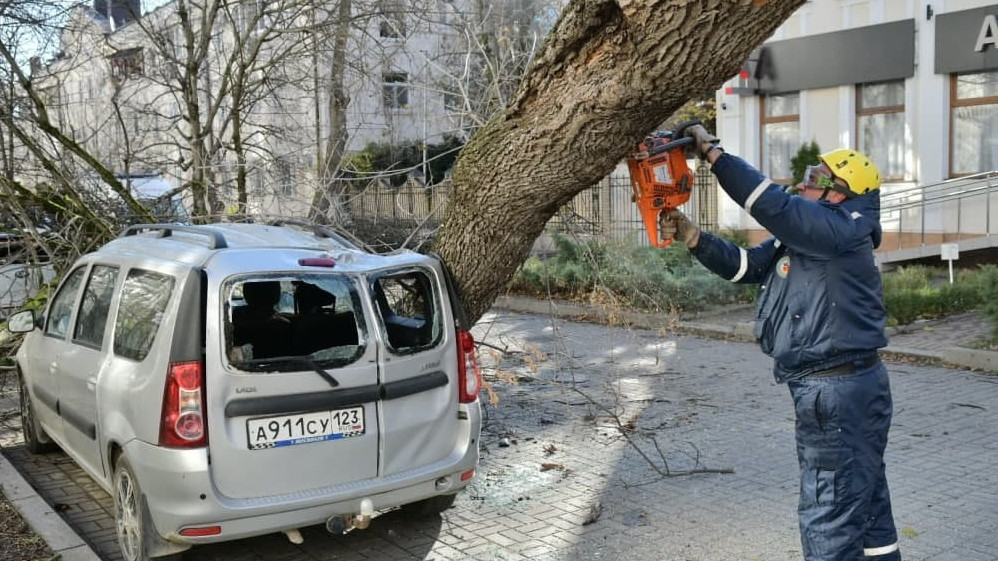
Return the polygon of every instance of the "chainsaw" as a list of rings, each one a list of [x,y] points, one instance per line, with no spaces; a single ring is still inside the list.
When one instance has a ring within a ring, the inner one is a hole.
[[[692,137],[682,137],[682,131],[689,126],[700,124],[700,120],[693,120],[680,125],[675,133],[671,131],[658,131],[645,138],[627,160],[633,192],[632,199],[638,206],[649,240],[654,247],[659,248],[670,246],[674,239],[660,239],[658,222],[661,213],[670,212],[688,201],[693,187],[693,174],[688,165],[684,149],[695,141]]]

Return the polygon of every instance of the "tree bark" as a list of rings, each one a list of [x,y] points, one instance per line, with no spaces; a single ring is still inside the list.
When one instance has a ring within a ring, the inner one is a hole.
[[[572,0],[562,13],[509,109],[482,128],[462,150],[453,175],[455,188],[439,236],[438,251],[451,270],[472,322],[483,315],[526,257],[532,245],[554,213],[579,192],[601,180],[645,136],[694,95],[715,89],[737,72],[750,53],[801,5],[805,0]]]

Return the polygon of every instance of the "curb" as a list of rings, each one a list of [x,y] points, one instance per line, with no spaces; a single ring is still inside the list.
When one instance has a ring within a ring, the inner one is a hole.
[[[101,559],[76,531],[49,506],[8,460],[4,454],[0,453],[0,488],[34,532],[42,538],[60,561],[101,561]]]
[[[716,323],[709,320],[720,317],[716,315],[700,321],[686,320],[667,313],[653,314],[624,310],[610,312],[587,304],[557,300],[542,300],[513,296],[499,296],[494,303],[495,308],[522,313],[549,314],[566,319],[616,325],[628,325],[642,329],[670,329],[678,333],[703,337],[751,343],[756,343],[751,320],[727,324]],[[880,350],[884,358],[903,361],[907,360],[988,372],[998,373],[998,352],[958,347],[950,347],[937,352],[890,345]]]

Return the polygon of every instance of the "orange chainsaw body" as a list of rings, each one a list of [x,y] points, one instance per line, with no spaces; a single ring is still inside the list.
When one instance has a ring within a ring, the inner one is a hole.
[[[662,131],[647,137],[627,160],[633,191],[632,199],[638,206],[649,240],[653,246],[659,248],[669,246],[673,239],[661,240],[658,223],[660,214],[675,209],[688,201],[693,187],[693,174],[688,165],[683,146],[690,143],[688,138],[672,139],[672,132]]]

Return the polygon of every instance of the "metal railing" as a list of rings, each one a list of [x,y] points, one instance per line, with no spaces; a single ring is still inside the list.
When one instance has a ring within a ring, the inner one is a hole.
[[[881,250],[903,249],[950,242],[998,234],[994,219],[998,214],[998,171],[990,171],[931,184],[912,187],[884,194],[881,198],[881,221],[885,236],[885,243],[881,246]],[[896,244],[888,243],[886,237],[897,236]]]

